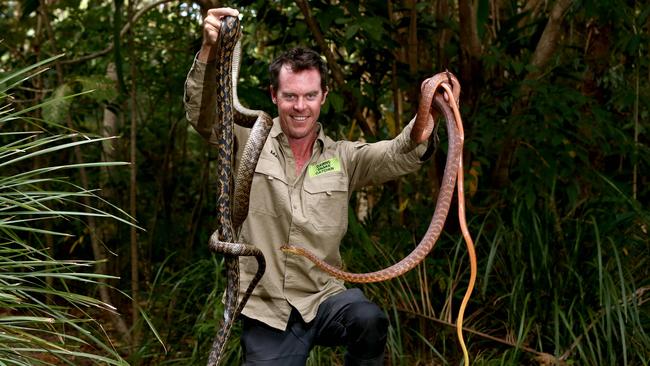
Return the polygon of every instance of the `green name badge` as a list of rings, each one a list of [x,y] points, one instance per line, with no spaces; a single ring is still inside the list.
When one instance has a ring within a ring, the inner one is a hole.
[[[338,158],[333,158],[317,163],[309,165],[308,169],[309,177],[313,177],[329,172],[340,171],[340,163]]]

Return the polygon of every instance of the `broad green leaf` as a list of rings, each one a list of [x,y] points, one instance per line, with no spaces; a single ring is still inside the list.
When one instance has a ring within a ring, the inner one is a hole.
[[[349,40],[350,39],[354,37],[357,33],[359,31],[360,27],[358,24],[353,24],[347,27],[346,26],[345,34],[345,38]]]
[[[344,101],[343,97],[339,94],[334,92],[330,92],[327,97],[335,111],[338,112],[342,111],[344,107]]]
[[[43,118],[50,121],[59,122],[65,119],[65,117],[68,112],[71,101],[71,99],[65,97],[70,95],[72,90],[68,84],[63,84],[55,89],[52,95],[46,100],[47,104],[42,107]]]
[[[93,75],[88,77],[77,77],[76,79],[82,86],[83,92],[91,92],[86,96],[98,102],[109,102],[115,100],[118,95],[116,88],[116,82],[104,76]]]

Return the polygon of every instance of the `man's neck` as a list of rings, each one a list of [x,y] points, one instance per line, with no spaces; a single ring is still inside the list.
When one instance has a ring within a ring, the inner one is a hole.
[[[298,139],[289,139],[288,143],[291,149],[295,162],[296,173],[298,176],[301,172],[305,164],[310,160],[312,153],[314,144],[316,140],[316,135]]]

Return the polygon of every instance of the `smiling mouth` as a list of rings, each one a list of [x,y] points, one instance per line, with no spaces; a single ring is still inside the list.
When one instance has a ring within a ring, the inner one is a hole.
[[[306,116],[292,116],[292,117],[294,120],[302,122],[302,121],[306,121],[308,117]]]

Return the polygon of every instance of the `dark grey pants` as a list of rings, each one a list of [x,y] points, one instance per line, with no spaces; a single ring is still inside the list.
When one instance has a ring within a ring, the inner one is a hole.
[[[315,319],[309,323],[305,323],[297,311],[293,309],[286,332],[268,326],[258,321],[242,316],[243,326],[241,340],[244,356],[244,364],[250,366],[264,365],[297,366],[304,366],[311,350],[315,345],[330,346],[346,345],[345,365],[362,365],[366,366],[383,365],[384,354],[388,325],[388,318],[377,305],[369,301],[360,290],[355,288],[329,298],[320,305]]]

